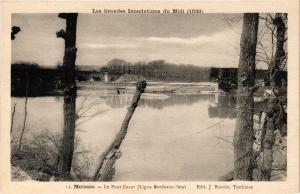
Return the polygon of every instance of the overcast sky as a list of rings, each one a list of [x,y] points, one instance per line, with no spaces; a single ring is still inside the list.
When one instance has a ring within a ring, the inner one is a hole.
[[[183,14],[168,14],[170,15],[156,14],[79,14],[77,28],[77,41],[76,45],[78,49],[76,63],[82,65],[104,65],[110,60],[114,58],[120,58],[131,62],[144,61],[163,59],[169,62],[180,64],[193,64],[199,66],[232,67],[237,67],[239,58],[239,45],[242,27],[242,21],[229,25],[224,18],[224,14],[199,14],[195,15]],[[12,25],[20,26],[22,31],[16,35],[16,39],[12,41],[12,62],[25,61],[38,63],[43,66],[54,66],[63,59],[64,45],[63,39],[56,38],[56,32],[65,28],[65,20],[58,18],[56,14],[14,14],[12,17]],[[226,17],[233,18],[242,17],[238,14],[226,14]]]

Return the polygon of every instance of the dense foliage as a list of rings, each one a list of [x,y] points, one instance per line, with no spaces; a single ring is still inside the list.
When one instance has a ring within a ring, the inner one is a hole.
[[[25,62],[18,63],[12,64],[11,69],[11,94],[14,96],[25,96],[27,90],[27,96],[39,96],[48,95],[52,93],[52,91],[60,88],[60,80],[61,74],[59,70],[54,68],[44,68],[39,66],[38,64]]]

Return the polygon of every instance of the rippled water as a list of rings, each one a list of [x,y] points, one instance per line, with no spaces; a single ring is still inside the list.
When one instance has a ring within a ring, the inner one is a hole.
[[[116,172],[114,180],[119,181],[157,181],[162,180],[166,181],[201,180],[217,180],[221,176],[233,169],[233,147],[231,143],[235,126],[234,103],[234,97],[215,94],[166,94],[154,96],[146,96],[142,98],[130,123],[127,135],[121,146],[122,156],[116,163]],[[84,115],[87,116],[97,114],[93,117],[82,117],[77,121],[78,127],[76,133],[86,147],[92,154],[94,161],[110,143],[119,129],[132,97],[133,93],[117,94],[108,92],[99,94],[92,91],[79,91],[77,102],[77,111],[82,114],[89,106],[93,107]],[[63,97],[37,97],[28,99],[28,115],[26,135],[29,139],[32,135],[47,129],[56,132],[62,131],[63,121]],[[12,98],[12,105],[17,102],[13,133],[17,137],[22,127],[24,103],[24,98]]]

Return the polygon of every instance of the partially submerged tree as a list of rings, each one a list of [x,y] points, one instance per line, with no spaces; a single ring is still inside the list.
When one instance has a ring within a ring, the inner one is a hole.
[[[127,133],[128,129],[129,123],[135,111],[136,107],[137,107],[142,94],[144,93],[146,86],[147,85],[145,80],[141,81],[136,82],[136,91],[133,97],[131,104],[128,108],[128,110],[126,114],[120,129],[112,143],[106,149],[101,155],[99,159],[97,168],[93,176],[93,180],[98,181],[111,181],[112,178],[114,174],[114,169],[113,167],[117,159],[121,157],[120,147]]]
[[[256,13],[245,13],[243,21],[243,29],[241,37],[240,46],[239,73],[238,80],[237,111],[237,118],[236,129],[234,135],[234,154],[235,152],[234,161],[234,180],[252,180],[253,162],[252,150],[253,144],[253,109],[254,107],[253,92],[255,81],[255,60],[256,52],[257,36],[259,19],[259,15]]]
[[[63,62],[63,66],[64,76],[63,80],[64,90],[64,107],[63,105],[64,113],[64,122],[63,137],[58,166],[58,171],[61,175],[63,179],[69,179],[72,164],[72,160],[74,149],[75,132],[76,110],[76,102],[77,90],[75,78],[75,70],[76,50],[77,52],[76,43],[76,33],[77,19],[78,13],[60,13],[59,16],[61,18],[66,19],[66,31],[61,30],[55,34],[65,40],[65,48]]]

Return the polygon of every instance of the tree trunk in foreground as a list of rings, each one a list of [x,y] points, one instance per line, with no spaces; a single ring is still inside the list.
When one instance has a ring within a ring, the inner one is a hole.
[[[280,14],[276,14],[275,18],[273,21],[273,23],[276,27],[276,35],[277,39],[276,44],[276,49],[274,58],[272,59],[271,76],[271,81],[270,79],[271,86],[281,86],[280,70],[281,62],[282,64],[282,59],[285,55],[284,46],[285,39],[285,35],[286,27],[282,17]]]
[[[66,32],[63,30],[57,32],[57,37],[64,38],[65,42],[65,48],[63,61],[64,79],[63,77],[64,91],[64,103],[63,107],[64,111],[64,123],[63,136],[58,165],[58,171],[63,179],[69,179],[72,164],[72,160],[74,148],[75,131],[76,111],[76,103],[77,89],[75,79],[75,73],[76,47],[76,37],[77,13],[62,13],[58,16],[66,20]]]
[[[277,157],[272,153],[277,150],[273,148],[276,139],[276,135],[275,131],[279,132],[282,137],[287,135],[286,127],[287,121],[287,116],[284,110],[283,105],[279,97],[279,93],[278,90],[273,89],[273,94],[269,95],[267,112],[266,113],[267,116],[266,119],[265,134],[262,140],[262,152],[260,156],[260,161],[258,165],[259,170],[261,175],[260,178],[261,181],[270,181],[271,177],[272,169],[273,165],[272,164],[274,159],[277,160],[273,157]],[[277,165],[275,161],[274,166],[276,166]]]
[[[111,180],[112,177],[114,172],[113,166],[115,162],[121,155],[119,148],[121,144],[127,133],[128,126],[134,112],[138,104],[140,98],[146,87],[146,81],[139,81],[138,83],[137,81],[136,91],[133,97],[132,102],[122,123],[120,131],[119,131],[114,140],[110,145],[99,158],[99,162],[98,167],[95,172],[93,176],[94,181],[100,180],[98,181],[107,181]]]
[[[235,152],[234,161],[234,180],[252,180],[253,162],[253,149],[252,151],[253,143],[253,111],[254,105],[253,94],[253,90],[255,83],[255,58],[256,52],[257,36],[259,16],[257,13],[244,13],[243,28],[240,44],[239,74],[238,87],[237,105],[236,109],[237,113],[237,120],[236,127],[234,135],[234,154]]]

